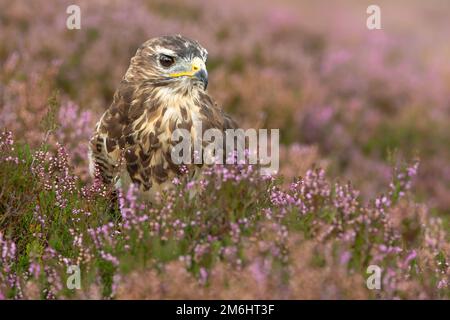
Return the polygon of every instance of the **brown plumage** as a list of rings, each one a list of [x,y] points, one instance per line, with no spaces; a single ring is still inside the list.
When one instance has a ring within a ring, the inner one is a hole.
[[[156,192],[170,185],[173,178],[180,174],[180,167],[171,161],[171,150],[173,146],[171,139],[173,131],[178,128],[188,129],[193,139],[198,136],[193,122],[201,121],[203,131],[210,128],[216,128],[222,130],[235,127],[235,123],[216,105],[206,91],[207,81],[206,61],[207,51],[197,42],[178,35],[176,36],[165,36],[148,40],[137,51],[114,96],[112,104],[102,116],[96,127],[95,133],[90,142],[90,161],[91,173],[94,174],[96,168],[105,183],[115,183],[119,181],[124,185],[135,183],[143,194],[152,200]]]

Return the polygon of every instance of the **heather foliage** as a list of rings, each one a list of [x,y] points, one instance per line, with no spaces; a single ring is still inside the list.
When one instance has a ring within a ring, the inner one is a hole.
[[[148,204],[138,200],[134,186],[118,194],[118,205],[109,202],[111,190],[96,180],[84,186],[73,173],[65,147],[58,144],[55,151],[45,151],[45,145],[34,152],[14,142],[10,132],[3,132],[0,142],[2,150],[0,181],[3,211],[1,223],[1,295],[8,298],[116,297],[125,276],[135,270],[153,270],[163,274],[175,264],[191,275],[191,280],[208,289],[222,263],[233,270],[244,270],[260,284],[252,289],[259,292],[259,286],[276,286],[275,296],[296,298],[292,283],[301,282],[302,275],[293,272],[295,251],[299,249],[292,239],[300,238],[314,243],[314,253],[302,257],[310,260],[311,268],[330,268],[364,276],[367,265],[376,264],[383,268],[383,290],[377,294],[386,298],[448,298],[448,246],[440,220],[430,216],[424,207],[420,207],[411,200],[409,192],[418,163],[396,170],[386,193],[366,203],[362,202],[357,191],[349,184],[331,184],[322,169],[311,169],[286,188],[276,177],[262,177],[253,166],[217,166],[208,168],[200,178],[189,180],[184,176],[173,181],[176,188],[161,194],[158,203]],[[82,290],[69,290],[66,286],[67,270],[70,265],[78,265],[82,272]],[[352,296],[350,291],[339,293],[335,298]],[[364,288],[364,280],[355,286]],[[403,217],[399,212],[408,211]]]
[[[199,1],[195,0],[77,1],[82,11],[81,30],[68,30],[65,26],[69,1],[0,1],[0,298],[413,298],[449,298],[449,279],[450,137],[448,35],[450,6],[444,1],[379,1],[383,11],[383,30],[368,31],[365,26],[365,4],[358,1],[300,3],[296,1]],[[194,181],[181,177],[173,181],[177,188],[160,196],[160,201],[152,206],[138,199],[134,187],[119,192],[115,203],[113,190],[87,174],[87,144],[95,122],[106,108],[137,47],[149,37],[180,32],[201,42],[209,51],[210,94],[245,128],[280,128],[280,175],[269,178],[259,177],[257,167],[212,167]],[[382,290],[368,290],[365,283],[367,267],[372,264],[382,267]],[[81,266],[81,290],[69,290],[66,285],[68,266]]]

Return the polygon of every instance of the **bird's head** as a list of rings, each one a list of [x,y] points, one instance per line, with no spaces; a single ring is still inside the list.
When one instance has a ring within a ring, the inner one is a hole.
[[[206,68],[207,51],[196,41],[184,37],[179,34],[174,36],[164,36],[148,40],[137,50],[136,55],[132,58],[130,66],[125,77],[126,80],[132,82],[148,82],[155,86],[170,86],[174,88],[197,88],[205,91],[208,84],[208,74]]]

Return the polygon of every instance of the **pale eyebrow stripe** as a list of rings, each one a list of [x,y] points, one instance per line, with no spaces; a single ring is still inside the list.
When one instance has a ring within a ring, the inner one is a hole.
[[[158,53],[169,55],[175,55],[175,52],[172,50],[158,46],[157,46],[155,51]]]

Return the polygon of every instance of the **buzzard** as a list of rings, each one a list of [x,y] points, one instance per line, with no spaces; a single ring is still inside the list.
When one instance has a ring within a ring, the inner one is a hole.
[[[132,183],[138,186],[140,194],[151,201],[155,199],[155,194],[170,186],[174,177],[182,174],[183,169],[172,161],[171,153],[174,143],[171,138],[173,131],[180,128],[187,130],[193,139],[203,134],[192,123],[200,121],[202,130],[213,128],[223,132],[227,129],[236,127],[235,122],[229,118],[207,93],[208,75],[206,68],[207,52],[198,42],[179,35],[152,38],[141,45],[131,60],[130,65],[114,95],[113,102],[100,119],[96,126],[95,132],[90,141],[90,150],[89,154],[91,175],[98,174],[105,183],[113,183],[125,186]]]

